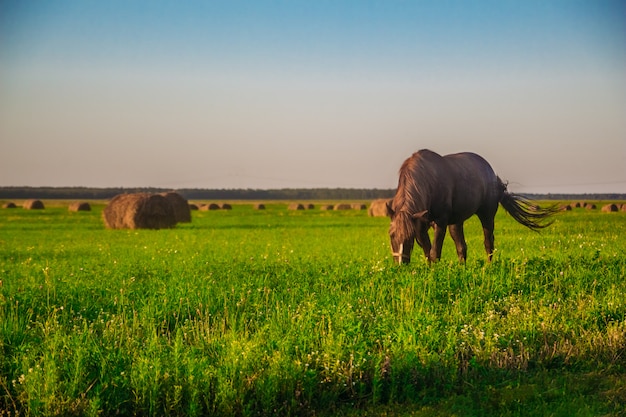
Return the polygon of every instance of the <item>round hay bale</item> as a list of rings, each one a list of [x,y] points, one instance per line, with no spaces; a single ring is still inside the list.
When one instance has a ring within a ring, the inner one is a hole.
[[[320,210],[325,211],[333,210],[334,208],[334,206],[332,205],[322,205],[321,207],[320,205]]]
[[[306,209],[314,209],[315,207],[315,205],[311,203],[305,205]]]
[[[220,208],[218,204],[214,203],[210,203],[208,204],[204,204],[200,207],[200,211],[208,211],[219,210]]]
[[[364,204],[358,203],[354,203],[352,204],[351,205],[352,209],[357,210],[363,210],[367,209],[367,206]]]
[[[352,206],[351,205],[346,203],[341,203],[343,204],[339,204],[335,205],[334,210],[351,210],[352,208]]]
[[[6,209],[15,208],[17,208],[17,205],[15,203],[11,202],[5,202],[2,207]]]
[[[292,203],[288,205],[288,210],[305,210],[305,206],[303,204],[297,203]]]
[[[228,203],[220,203],[219,206],[220,209],[225,210],[232,210],[232,205]]]
[[[602,212],[616,212],[620,210],[616,204],[606,204],[608,205],[604,205],[601,209]]]
[[[267,207],[263,204],[261,203],[257,203],[253,205],[253,208],[256,210],[265,210],[266,208]]]
[[[126,221],[126,213],[131,203],[130,201],[138,198],[138,194],[121,194],[112,198],[103,211],[102,215],[106,227],[112,229],[118,229],[129,228]]]
[[[568,204],[569,205],[565,205],[561,206],[561,211],[570,211],[572,210],[572,206]]]
[[[594,210],[598,207],[596,205],[591,203],[586,203],[584,207],[588,210]]]
[[[72,212],[85,211],[91,211],[91,207],[89,203],[87,202],[73,202],[69,205],[68,210]]]
[[[176,219],[173,208],[168,199],[158,194],[138,193],[136,194],[121,194],[114,197],[103,211],[103,217],[106,227],[113,229],[154,229],[171,228],[176,225]]]
[[[187,223],[191,222],[191,214],[188,202],[186,199],[179,194],[175,192],[168,192],[160,194],[168,200],[172,207],[174,211],[175,218],[177,222]]]
[[[574,202],[576,203],[572,203],[572,206],[575,208],[579,208],[584,207],[584,201],[583,203],[579,202]]]
[[[198,205],[191,203],[188,204],[190,210],[199,210],[199,209]]]
[[[619,209],[623,212],[626,212],[626,203],[621,205],[621,209]]]
[[[384,217],[388,216],[387,204],[391,202],[391,199],[379,199],[372,201],[368,210],[368,215],[372,217]]]
[[[28,210],[37,209],[43,209],[45,208],[43,202],[40,200],[32,199],[34,200],[28,200],[24,202],[23,207],[23,208]]]

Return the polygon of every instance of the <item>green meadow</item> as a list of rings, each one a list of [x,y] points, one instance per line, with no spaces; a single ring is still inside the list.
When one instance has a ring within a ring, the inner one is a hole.
[[[104,203],[94,202],[92,212],[68,212],[66,202],[45,202],[46,210],[0,209],[0,416],[267,416],[376,416],[614,416],[626,414],[626,213],[603,213],[578,209],[557,215],[553,225],[539,233],[524,229],[500,208],[496,220],[496,250],[493,263],[486,264],[479,222],[474,218],[467,222],[468,262],[459,266],[451,239],[447,236],[441,262],[428,266],[415,252],[411,265],[395,266],[390,255],[387,218],[368,218],[366,211],[287,211],[284,203],[269,203],[266,210],[253,210],[252,204],[234,204],[231,211],[192,212],[193,221],[167,230],[105,230],[101,216]]]

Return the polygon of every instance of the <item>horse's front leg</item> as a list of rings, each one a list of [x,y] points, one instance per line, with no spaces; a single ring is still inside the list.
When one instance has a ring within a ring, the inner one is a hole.
[[[431,243],[430,238],[428,232],[428,228],[425,227],[416,234],[416,239],[418,243],[423,250],[426,259],[430,260],[429,256],[431,251]]]
[[[463,263],[466,261],[467,253],[467,247],[464,235],[463,223],[454,225],[450,225],[449,228],[450,234],[455,243],[458,257],[460,262]]]
[[[429,259],[432,263],[438,261],[441,257],[443,242],[445,237],[447,224],[440,224],[434,223],[433,225],[434,229],[433,246],[431,249]]]

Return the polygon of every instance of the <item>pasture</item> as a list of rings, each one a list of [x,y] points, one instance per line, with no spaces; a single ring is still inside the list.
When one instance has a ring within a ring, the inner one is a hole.
[[[608,213],[576,209],[558,215],[553,225],[539,233],[527,230],[500,209],[496,217],[494,263],[486,264],[479,221],[474,217],[466,223],[468,262],[460,266],[450,237],[446,237],[441,262],[428,266],[415,251],[412,264],[399,266],[392,262],[388,235],[389,219],[367,217],[366,210],[323,211],[319,209],[288,211],[286,203],[266,202],[266,210],[254,210],[251,204],[233,204],[233,210],[193,211],[191,221],[166,230],[106,230],[102,218],[103,202],[91,202],[91,212],[68,212],[67,203],[45,201],[45,210],[0,209],[0,416],[134,415],[215,416],[309,415],[468,416],[566,415],[571,416],[624,415],[626,407],[626,212]]]

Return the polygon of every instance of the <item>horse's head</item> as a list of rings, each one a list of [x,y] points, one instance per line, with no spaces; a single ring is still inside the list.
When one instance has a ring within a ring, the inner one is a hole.
[[[399,264],[408,264],[411,259],[411,254],[416,237],[420,235],[423,227],[428,227],[428,223],[423,220],[427,217],[427,211],[411,214],[404,210],[393,210],[391,204],[387,204],[387,209],[388,215],[391,219],[389,233],[391,244],[392,254],[395,262]]]
[[[408,264],[411,260],[411,252],[412,252],[418,225],[413,216],[404,210],[394,210],[390,204],[387,204],[387,214],[391,219],[391,224],[389,227],[389,237],[391,241],[391,252],[393,256],[393,260],[399,264]]]

